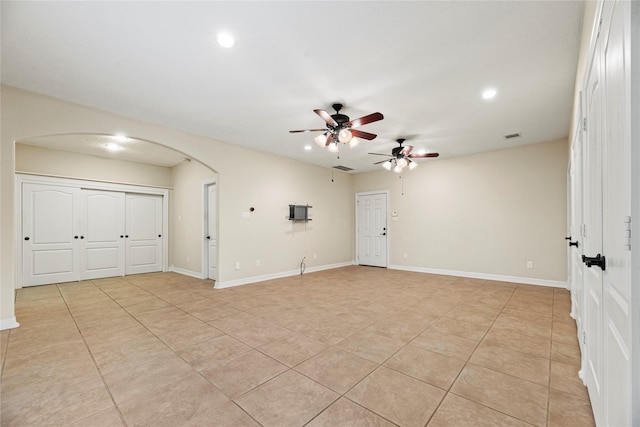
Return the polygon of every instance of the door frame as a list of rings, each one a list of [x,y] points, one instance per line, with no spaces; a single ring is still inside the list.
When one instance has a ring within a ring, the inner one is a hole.
[[[202,181],[202,220],[201,233],[202,237],[201,266],[202,266],[201,271],[202,279],[205,280],[208,278],[209,262],[208,258],[209,246],[205,234],[208,228],[208,188],[211,184],[216,185],[216,224],[216,228],[219,228],[219,184],[217,178],[213,178]],[[220,239],[219,233],[216,231],[216,245],[217,249],[216,258],[216,267],[218,272],[217,276],[219,277],[219,266],[218,259],[219,255]]]
[[[80,179],[52,176],[40,174],[16,173],[15,185],[15,228],[18,237],[22,234],[22,187],[23,183],[27,183],[64,186],[85,189],[156,195],[163,196],[162,216],[163,214],[162,235],[167,237],[162,239],[162,271],[164,272],[168,270],[169,212],[169,189],[161,187],[151,187],[113,182],[105,181]],[[22,239],[17,237],[15,246],[16,260],[15,269],[16,279],[15,288],[20,290],[23,286],[22,257]]]
[[[390,190],[386,189],[387,190],[368,191],[355,193],[355,246],[356,250],[355,255],[354,264],[359,265],[358,261],[360,252],[359,243],[359,237],[358,233],[359,227],[359,197],[378,194],[383,194],[386,199],[386,213],[385,211],[387,225],[386,236],[386,256],[384,269],[389,267],[390,253],[390,229],[389,225],[390,209]]]

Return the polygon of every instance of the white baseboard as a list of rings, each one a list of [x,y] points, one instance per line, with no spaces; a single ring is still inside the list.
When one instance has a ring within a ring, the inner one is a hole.
[[[300,269],[287,271],[264,275],[249,277],[240,279],[221,282],[216,281],[214,288],[219,289],[237,286],[269,280],[300,275]],[[339,268],[353,265],[353,261],[350,262],[340,263],[306,268],[304,272],[307,273]]]
[[[542,279],[500,275],[460,271],[445,270],[420,267],[415,267],[396,265],[392,265],[388,267],[392,269],[408,271],[441,275],[445,275],[470,278],[525,284],[552,287],[563,288],[567,289],[567,281],[557,281]]]
[[[11,329],[16,328],[20,326],[21,325],[17,322],[15,317],[11,317],[13,318],[4,319],[0,320],[0,330]]]
[[[174,266],[170,266],[168,270],[168,271],[175,272],[181,274],[199,279],[205,279],[207,278],[203,276],[201,272],[196,272],[180,268]]]

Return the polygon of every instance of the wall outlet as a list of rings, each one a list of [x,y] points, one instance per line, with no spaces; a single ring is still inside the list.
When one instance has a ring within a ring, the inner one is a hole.
[[[533,261],[529,260],[528,260],[526,264],[526,266],[528,269],[532,269],[533,267]]]
[[[256,260],[256,266],[259,267],[261,266],[261,260]]]
[[[239,270],[240,268],[240,264],[241,263],[237,262],[235,264],[235,270]]]

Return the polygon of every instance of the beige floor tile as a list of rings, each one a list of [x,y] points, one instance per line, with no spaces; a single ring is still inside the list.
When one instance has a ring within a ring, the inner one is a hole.
[[[128,425],[137,426],[170,426],[189,425],[199,426],[211,425],[216,418],[216,409],[229,402],[228,398],[215,387],[199,375],[195,374],[183,378],[177,381],[168,383],[151,393],[137,395],[119,404],[123,416]]]
[[[539,426],[544,426],[546,422],[548,392],[548,388],[528,381],[472,364],[467,364],[452,387],[451,392],[468,399],[509,415],[520,420]]]
[[[283,427],[304,425],[327,407],[340,396],[336,393],[300,374],[294,371],[290,370],[236,399],[236,403],[261,424],[266,427]]]
[[[436,320],[435,316],[425,316],[424,318],[409,323],[406,318],[401,317],[397,318],[386,318],[369,327],[368,330],[380,335],[407,343],[426,329],[431,324]]]
[[[579,345],[570,345],[561,343],[553,342],[552,340],[551,351],[551,359],[555,361],[567,364],[574,365],[579,367],[581,364],[581,355]]]
[[[411,344],[452,357],[467,361],[479,343],[476,341],[470,340],[453,335],[445,334],[440,333],[429,328],[413,340]]]
[[[379,415],[401,426],[424,426],[438,406],[445,394],[443,390],[422,382],[418,380],[395,371],[384,367],[380,367],[368,376],[355,387],[346,394],[348,398]]]
[[[549,360],[536,356],[499,347],[492,346],[482,343],[474,353],[469,362],[487,368],[546,386],[549,384]]]
[[[474,402],[451,393],[449,392],[440,406],[427,425],[427,427],[527,427],[529,424],[487,407]]]
[[[135,304],[131,304],[123,305],[128,313],[129,312],[132,316],[137,316],[152,312],[157,310],[171,308],[171,305],[165,301],[154,296],[152,299],[145,299]]]
[[[337,343],[359,331],[364,328],[353,325],[346,325],[340,321],[336,321],[330,318],[320,318],[318,319],[310,319],[311,323],[295,329],[300,334],[308,336],[324,343],[327,345],[333,345]]]
[[[307,427],[326,427],[349,426],[392,427],[396,425],[349,400],[343,397],[330,406],[307,425]]]
[[[126,426],[123,422],[120,414],[116,407],[112,407],[107,409],[100,411],[85,418],[83,418],[69,425],[69,427],[115,427]]]
[[[378,365],[368,360],[336,347],[330,347],[321,353],[298,365],[295,369],[299,372],[327,387],[341,394],[345,393],[359,381],[374,370]]]
[[[544,326],[527,320],[512,318],[514,317],[507,317],[499,316],[490,329],[494,331],[503,331],[516,333],[536,338],[550,340],[551,338],[551,324]]]
[[[551,340],[528,336],[513,332],[504,330],[496,330],[490,329],[482,342],[493,346],[505,348],[546,358],[550,358]]]
[[[571,365],[551,360],[550,387],[588,400],[588,392],[582,381],[578,376],[578,371],[580,370],[580,366]]]
[[[233,359],[212,366],[201,371],[201,374],[211,382],[226,395],[232,399],[254,388],[287,370],[286,366],[267,356],[255,350],[252,350]]]
[[[101,372],[105,374],[118,370],[131,369],[138,365],[148,363],[154,359],[163,358],[170,358],[174,356],[174,352],[156,337],[152,335],[148,335],[143,338],[137,338],[125,341],[101,351],[91,351],[97,365]]]
[[[425,382],[446,390],[448,390],[455,379],[466,363],[461,360],[450,357],[419,347],[410,344],[404,348],[384,363],[385,366]]]
[[[206,323],[202,323],[194,326],[172,331],[165,331],[157,333],[157,336],[170,347],[174,350],[180,350],[195,344],[225,335],[223,332]]]
[[[337,346],[354,354],[369,360],[378,364],[382,363],[401,348],[405,345],[405,341],[378,334],[374,330],[367,328],[348,337],[336,344]]]
[[[147,363],[134,365],[125,369],[111,371],[103,374],[104,379],[111,392],[116,404],[120,405],[125,402],[143,395],[153,395],[161,387],[194,374],[194,370],[188,364],[178,357],[174,356],[156,358]]]
[[[593,416],[592,409],[589,400],[578,397],[574,395],[551,389],[549,399],[549,406],[548,427],[595,427],[595,422]]]
[[[484,337],[489,328],[489,326],[461,321],[448,318],[442,318],[429,327],[430,330],[440,333],[456,336],[470,340],[479,341]]]
[[[289,367],[293,367],[315,355],[325,349],[327,345],[317,340],[295,333],[293,333],[259,347],[258,350],[268,355]]]
[[[242,313],[225,317],[208,322],[209,324],[252,347],[258,347],[267,343],[273,341],[291,333],[291,331],[253,316]]]
[[[200,371],[208,367],[218,363],[227,361],[239,356],[244,353],[248,352],[252,348],[228,335],[224,335],[209,340],[194,344],[177,351],[177,353],[195,369]]]

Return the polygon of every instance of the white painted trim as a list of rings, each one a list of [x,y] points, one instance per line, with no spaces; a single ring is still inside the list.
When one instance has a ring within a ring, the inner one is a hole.
[[[300,275],[300,270],[292,270],[276,273],[258,276],[249,277],[241,279],[233,280],[222,282],[216,282],[214,288],[220,289],[237,286],[259,282],[275,279]],[[354,265],[354,261],[346,262],[306,268],[305,273],[315,272]]]
[[[395,265],[390,265],[389,269],[443,275],[498,281],[541,286],[563,288],[567,288],[567,281],[557,281],[542,279],[500,275],[492,274],[447,270],[418,267]]]
[[[201,272],[198,272],[184,269],[176,267],[172,265],[172,266],[169,267],[168,271],[177,273],[191,277],[204,280],[208,277],[204,276],[203,276]]]
[[[206,234],[208,231],[208,189],[209,185],[216,185],[216,196],[218,200],[216,200],[216,227],[218,227],[219,211],[218,204],[219,196],[219,186],[216,178],[204,180],[202,181],[202,185],[203,193],[202,191],[201,209],[203,213],[202,218],[202,226],[201,230],[202,238],[201,264],[202,274],[203,278],[207,279],[209,272],[209,242],[206,238]],[[219,234],[216,229],[216,237],[217,257],[219,253]],[[217,258],[215,263],[219,265]]]
[[[0,320],[0,330],[3,330],[16,328],[20,326],[21,325],[17,322],[15,317],[11,317],[13,318],[4,319]]]

